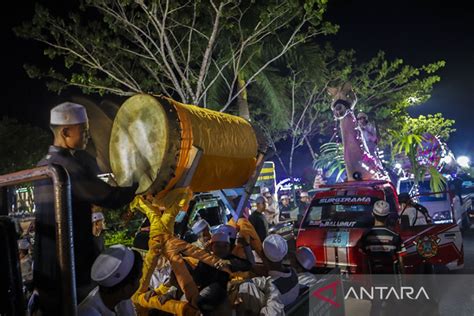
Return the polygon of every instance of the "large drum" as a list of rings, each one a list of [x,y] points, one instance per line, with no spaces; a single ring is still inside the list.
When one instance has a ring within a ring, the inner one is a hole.
[[[242,118],[190,105],[185,105],[168,98],[140,94],[129,98],[120,108],[114,120],[110,141],[110,164],[116,180],[120,186],[127,186],[133,183],[139,183],[138,193],[148,192],[155,193],[171,189],[183,176],[193,157],[193,146],[203,151],[190,185],[194,192],[236,187],[244,185],[256,168],[257,138],[251,125]]]

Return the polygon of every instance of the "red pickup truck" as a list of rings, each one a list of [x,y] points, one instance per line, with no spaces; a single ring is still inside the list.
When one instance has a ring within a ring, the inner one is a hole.
[[[406,251],[403,255],[403,261],[406,273],[424,273],[427,268],[446,271],[450,270],[461,269],[464,264],[463,242],[459,227],[454,223],[431,224],[415,226],[411,226],[407,218],[399,216],[400,208],[395,188],[391,182],[375,180],[377,181],[352,181],[323,187],[320,191],[316,192],[309,207],[306,211],[297,236],[296,247],[303,246],[310,247],[316,256],[317,266],[328,268],[338,267],[343,271],[350,273],[367,273],[367,268],[365,254],[359,249],[361,237],[373,226],[372,208],[376,200],[384,199],[390,204],[392,213],[388,219],[388,223],[402,238]]]

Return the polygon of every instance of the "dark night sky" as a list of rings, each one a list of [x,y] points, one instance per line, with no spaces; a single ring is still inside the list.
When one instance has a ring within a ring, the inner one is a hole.
[[[407,63],[417,66],[443,59],[448,63],[440,73],[442,81],[435,85],[431,99],[426,103],[411,110],[412,115],[441,112],[448,118],[455,119],[457,131],[450,140],[449,145],[457,155],[474,153],[474,126],[471,122],[474,111],[471,106],[471,98],[474,98],[474,51],[473,30],[474,10],[468,8],[468,2],[463,1],[415,0],[410,1],[404,0],[398,1],[330,0],[327,19],[341,26],[337,35],[327,37],[337,48],[344,49],[354,48],[361,60],[369,58],[381,50],[385,51],[388,58],[402,58]],[[3,45],[3,77],[5,81],[0,116],[7,115],[38,126],[46,127],[49,113],[48,108],[64,99],[48,91],[41,81],[29,79],[21,66],[26,62],[36,63],[45,61],[41,48],[36,42],[17,39],[10,29],[33,16],[34,1],[17,2],[7,1],[4,10],[2,33]],[[48,7],[55,6],[57,10],[64,11],[64,7],[68,1],[50,0]]]

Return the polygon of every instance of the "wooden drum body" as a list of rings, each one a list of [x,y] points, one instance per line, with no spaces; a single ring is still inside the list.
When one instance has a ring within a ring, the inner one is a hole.
[[[251,125],[242,118],[190,105],[186,105],[164,97],[156,97],[140,94],[127,99],[118,112],[113,123],[110,141],[110,164],[117,182],[121,186],[128,186],[135,182],[139,184],[138,193],[148,192],[155,193],[171,189],[181,178],[192,161],[193,146],[202,150],[202,155],[190,185],[193,191],[207,191],[226,188],[238,187],[244,185],[255,169],[258,144],[255,133]]]

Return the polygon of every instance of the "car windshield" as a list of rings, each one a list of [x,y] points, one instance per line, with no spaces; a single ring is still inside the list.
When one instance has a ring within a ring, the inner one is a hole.
[[[194,217],[190,222],[191,225],[196,221],[200,219],[204,219],[208,222],[210,226],[214,226],[219,225],[225,223],[225,214],[223,210],[220,206],[218,200],[214,199],[208,200],[197,202],[194,208],[193,213]]]
[[[307,213],[303,223],[303,227],[370,227],[373,223],[372,209],[375,201],[380,200],[376,197],[364,196],[338,196],[336,197],[323,198],[313,200]]]
[[[419,202],[428,202],[443,201],[447,199],[447,194],[445,193],[435,194],[431,194],[435,192],[432,192],[430,184],[430,180],[425,180],[419,183],[418,188],[417,198]],[[412,181],[402,181],[400,184],[400,193],[406,192],[410,194],[415,183]]]

